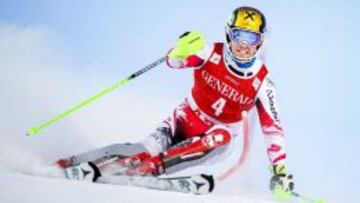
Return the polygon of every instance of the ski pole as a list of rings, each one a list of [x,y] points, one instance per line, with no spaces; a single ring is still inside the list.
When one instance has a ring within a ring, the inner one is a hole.
[[[129,81],[157,66],[167,60],[167,56],[164,56],[141,69],[127,77],[119,81],[113,85],[106,88],[94,95],[84,100],[78,104],[70,108],[55,116],[47,121],[33,127],[29,130],[27,131],[26,135],[29,136],[35,135],[39,134],[41,130],[49,126],[58,121],[71,114],[89,104],[100,98],[105,95],[113,91],[122,86]]]
[[[307,197],[295,192],[292,192],[291,195],[300,199],[302,201],[300,202],[311,203],[327,203],[323,200],[317,200]]]

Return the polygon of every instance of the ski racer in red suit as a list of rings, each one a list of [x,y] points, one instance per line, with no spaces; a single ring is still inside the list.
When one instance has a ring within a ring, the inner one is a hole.
[[[182,104],[177,107],[169,118],[161,123],[151,135],[140,143],[133,145],[116,145],[108,147],[102,150],[89,153],[91,158],[86,160],[85,156],[75,156],[70,159],[59,160],[58,164],[73,169],[68,171],[74,171],[74,168],[86,168],[94,172],[82,176],[82,179],[96,181],[97,177],[104,173],[135,175],[160,175],[168,172],[172,169],[190,167],[198,164],[201,159],[212,159],[217,154],[221,154],[237,137],[244,113],[256,108],[266,143],[270,165],[270,169],[273,175],[271,179],[271,189],[280,188],[284,191],[289,191],[293,190],[292,176],[287,173],[285,162],[286,157],[283,130],[280,124],[278,111],[275,96],[275,89],[267,68],[259,58],[258,53],[262,46],[266,29],[266,23],[264,15],[258,10],[250,7],[239,7],[234,11],[226,24],[226,42],[206,45],[204,41],[204,36],[197,32],[187,32],[180,36],[178,43],[168,54],[168,66],[173,69],[193,69],[194,84],[191,93]],[[72,174],[68,174],[69,178],[80,179]],[[125,152],[129,153],[124,156],[118,156]],[[96,153],[96,160],[93,159]],[[108,156],[112,154],[117,156]]]

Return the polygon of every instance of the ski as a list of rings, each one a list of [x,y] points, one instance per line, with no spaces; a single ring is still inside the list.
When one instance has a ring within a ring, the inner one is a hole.
[[[153,176],[138,176],[116,175],[112,175],[102,176],[98,178],[97,182],[101,183],[122,185],[127,186],[132,186],[145,188],[158,190],[180,192],[184,193],[201,194],[207,194],[212,192],[214,188],[214,180],[212,175],[200,174],[196,175],[182,177],[177,177],[165,178]]]

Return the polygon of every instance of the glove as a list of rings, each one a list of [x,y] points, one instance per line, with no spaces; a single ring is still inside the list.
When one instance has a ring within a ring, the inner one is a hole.
[[[180,36],[178,41],[175,47],[169,52],[168,57],[177,59],[182,60],[186,59],[187,57],[196,53],[203,49],[205,46],[204,35],[198,32],[186,32]]]
[[[288,174],[285,165],[281,164],[270,165],[270,170],[273,175],[270,181],[270,189],[273,193],[276,199],[288,199],[292,194],[292,192],[294,188],[293,176],[290,174]]]

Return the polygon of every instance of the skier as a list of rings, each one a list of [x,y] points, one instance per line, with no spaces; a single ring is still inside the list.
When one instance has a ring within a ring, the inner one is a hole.
[[[181,35],[175,47],[169,51],[167,65],[173,69],[193,68],[194,84],[190,96],[174,110],[172,115],[161,123],[144,141],[134,144],[116,144],[101,149],[60,160],[56,163],[61,167],[66,168],[69,178],[95,181],[103,174],[150,175],[160,176],[174,168],[184,168],[198,164],[202,160],[213,159],[215,155],[223,153],[224,149],[237,138],[244,112],[248,112],[255,108],[258,113],[261,126],[265,138],[272,176],[270,187],[272,191],[279,187],[282,191],[292,191],[294,186],[291,175],[287,172],[285,165],[286,157],[283,132],[279,119],[279,115],[275,97],[275,88],[266,67],[258,56],[264,41],[266,29],[266,21],[264,16],[259,10],[249,7],[238,7],[231,15],[225,27],[226,43],[215,43],[211,45],[206,45],[203,34],[196,32],[187,32]]]

